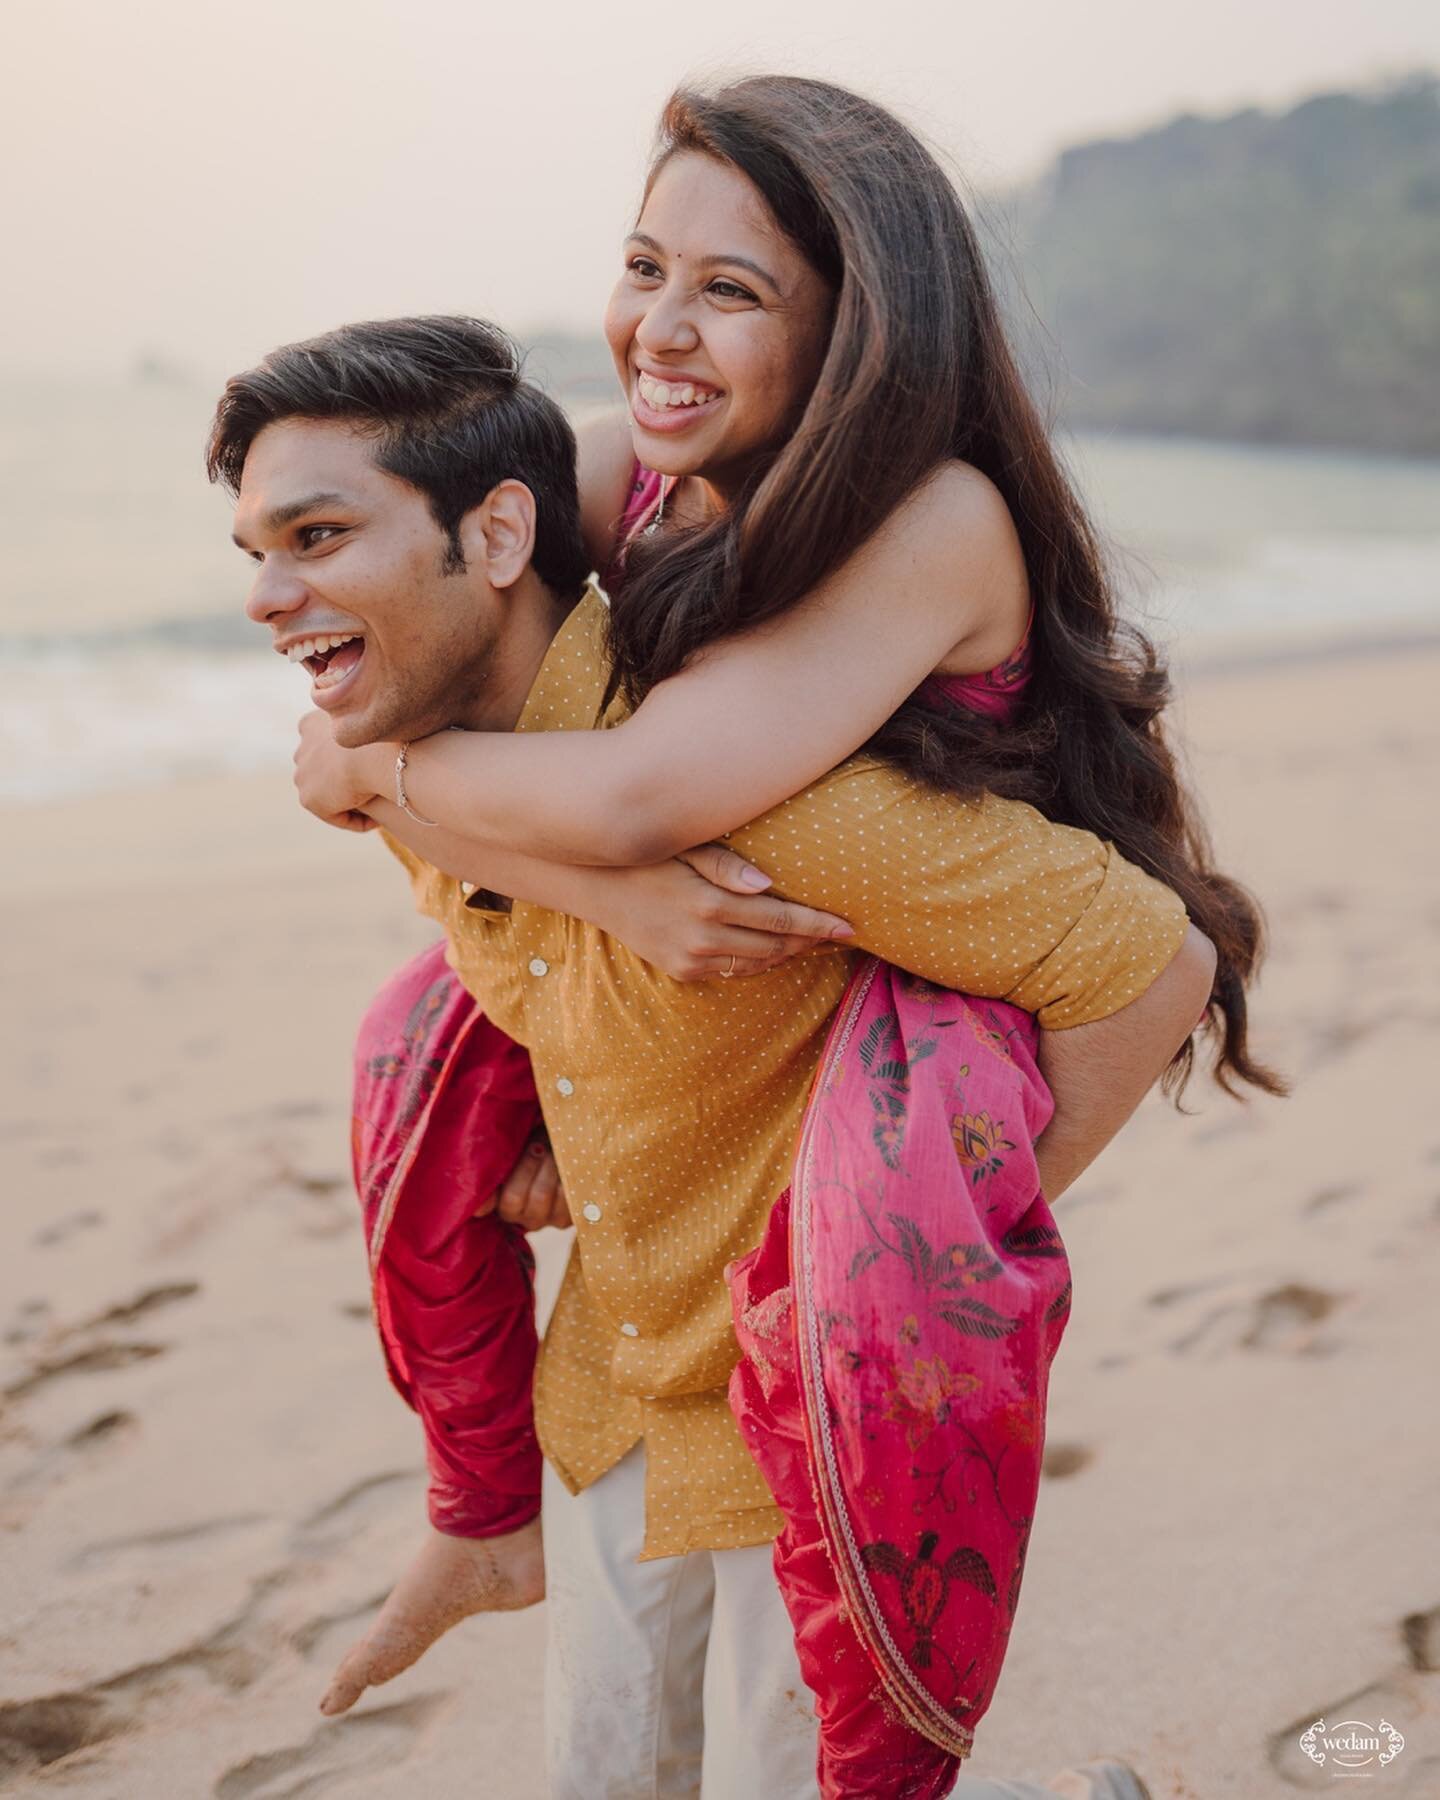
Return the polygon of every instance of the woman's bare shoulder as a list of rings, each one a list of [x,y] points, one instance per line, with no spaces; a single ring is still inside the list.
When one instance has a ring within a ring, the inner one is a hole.
[[[617,528],[629,496],[635,460],[628,419],[624,410],[618,409],[593,416],[576,427],[577,457],[582,533],[586,549],[596,569],[603,570],[613,557]]]
[[[1024,634],[1032,600],[1023,548],[1011,510],[995,482],[977,467],[956,458],[943,463],[899,504],[876,538],[881,560],[872,572],[883,579],[905,580],[912,594],[922,588],[926,604],[945,606],[957,632],[950,651],[936,667],[941,674],[973,673],[993,666],[1010,654]]]

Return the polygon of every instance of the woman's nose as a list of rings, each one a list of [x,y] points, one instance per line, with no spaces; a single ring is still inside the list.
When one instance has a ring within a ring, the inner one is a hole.
[[[245,608],[247,616],[256,623],[267,624],[296,611],[303,605],[307,597],[306,585],[279,563],[268,561],[259,566]]]
[[[699,342],[699,334],[690,315],[685,297],[681,294],[661,291],[655,295],[635,333],[636,341],[642,351],[655,356],[692,351]]]

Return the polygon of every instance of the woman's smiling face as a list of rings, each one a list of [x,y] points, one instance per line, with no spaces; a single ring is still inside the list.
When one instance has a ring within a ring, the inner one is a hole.
[[[724,492],[735,490],[760,456],[775,449],[794,427],[823,362],[834,298],[830,288],[795,245],[780,232],[757,188],[732,165],[689,150],[674,155],[661,167],[624,249],[625,266],[607,309],[604,328],[630,408],[635,454],[646,467],[671,475],[699,475]]]

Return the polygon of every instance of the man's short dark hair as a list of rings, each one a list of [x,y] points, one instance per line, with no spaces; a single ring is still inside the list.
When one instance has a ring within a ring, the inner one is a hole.
[[[464,569],[459,523],[501,480],[515,479],[529,488],[536,502],[536,535],[532,565],[539,579],[558,596],[574,598],[590,570],[580,535],[575,437],[560,407],[523,376],[519,346],[495,325],[466,317],[434,316],[357,323],[272,351],[257,367],[229,379],[216,409],[206,453],[208,476],[237,494],[250,447],[265,426],[290,418],[344,422],[376,437],[375,465],[422,493],[447,540],[446,570]]]

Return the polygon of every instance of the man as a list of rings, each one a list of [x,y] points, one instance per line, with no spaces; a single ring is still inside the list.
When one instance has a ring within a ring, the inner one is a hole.
[[[1108,1140],[1186,1037],[1208,996],[1213,958],[1173,896],[1089,837],[998,799],[970,807],[857,757],[731,838],[790,898],[848,918],[856,948],[792,961],[741,984],[680,984],[661,975],[570,905],[574,875],[501,850],[483,853],[416,818],[397,769],[396,799],[366,805],[410,869],[419,905],[444,925],[456,970],[489,1019],[528,1048],[578,1237],[535,1377],[535,1422],[545,1454],[545,1554],[550,1610],[546,1745],[555,1797],[663,1793],[783,1797],[813,1793],[814,1722],[777,1698],[799,1680],[791,1635],[768,1562],[780,1516],[729,1415],[724,1388],[737,1354],[722,1269],[758,1241],[768,1208],[786,1182],[796,1129],[828,1023],[859,953],[871,952],[949,987],[1009,998],[1037,1014],[1057,1115],[1042,1141],[1046,1190],[1055,1195]],[[210,471],[237,492],[235,539],[259,566],[247,611],[314,675],[313,697],[342,745],[408,741],[451,725],[490,731],[593,728],[624,716],[618,704],[604,712],[603,601],[586,583],[575,501],[573,442],[559,410],[521,379],[510,341],[473,320],[415,320],[351,327],[279,352],[226,386],[211,439]],[[361,1647],[336,1684],[331,1711],[423,1650],[437,1594],[465,1590],[441,1616],[539,1598],[538,1535],[530,1525],[485,1539],[482,1571],[464,1541],[429,1542],[388,1609],[383,1642]],[[1101,1778],[1073,1793],[1138,1794]]]

